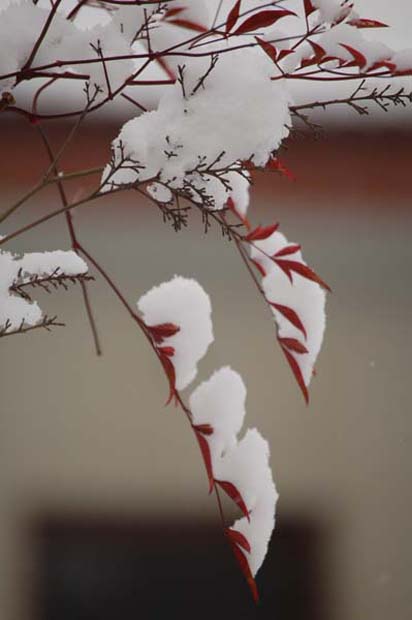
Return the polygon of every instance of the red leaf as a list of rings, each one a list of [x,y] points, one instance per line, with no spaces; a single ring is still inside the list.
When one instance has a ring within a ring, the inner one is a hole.
[[[162,68],[166,73],[168,77],[172,80],[176,80],[176,76],[172,70],[168,65],[164,59],[162,57],[158,56],[157,58],[156,56],[156,60]]]
[[[390,72],[394,72],[396,70],[396,66],[393,62],[382,60],[384,61],[379,61],[374,63],[373,65],[369,67],[368,72],[370,72],[381,68],[385,68],[389,70]]]
[[[175,349],[173,347],[163,346],[164,347],[159,347],[158,350],[161,354],[166,356],[169,357],[173,357],[175,353]]]
[[[264,277],[267,275],[265,270],[262,265],[259,261],[254,259],[250,259],[251,261],[255,266],[263,277]]]
[[[200,24],[193,22],[189,20],[177,18],[178,19],[168,20],[168,23],[171,24],[184,28],[198,32],[203,33],[208,32],[208,29]]]
[[[252,594],[255,603],[258,603],[259,599],[259,596],[257,588],[256,583],[251,572],[249,564],[243,552],[237,545],[231,542],[231,546],[236,559],[245,577]]]
[[[249,512],[247,508],[241,495],[235,485],[228,481],[214,480],[238,506],[247,519],[250,521]]]
[[[169,396],[166,405],[168,405],[176,394],[176,385],[175,387],[176,379],[175,368],[169,357],[161,354],[160,356],[160,360],[164,369],[165,373],[167,376],[169,383],[169,389],[170,387]]]
[[[214,430],[212,426],[208,424],[202,424],[198,425],[193,425],[193,429],[198,432],[204,435],[209,435],[213,434]]]
[[[308,41],[312,48],[314,52],[314,60],[317,64],[319,62],[325,57],[326,53],[325,49],[317,43],[313,41],[308,39]]]
[[[304,277],[319,284],[323,288],[330,292],[332,292],[330,288],[311,268],[304,264],[299,262],[285,259],[275,259],[275,263],[283,270],[292,282],[291,272],[295,272]]]
[[[259,226],[248,234],[244,239],[245,241],[249,241],[264,240],[271,236],[277,229],[279,225],[278,223],[272,225],[264,227]]]
[[[235,530],[228,528],[225,531],[225,533],[229,538],[231,542],[237,544],[248,552],[250,553],[251,552],[251,548],[249,542],[243,534],[236,530]]]
[[[295,180],[295,176],[293,174],[278,158],[274,157],[272,157],[267,163],[265,167],[265,169],[270,170],[274,170],[282,174],[291,180]]]
[[[302,332],[306,339],[307,333],[299,317],[295,311],[290,307],[275,303],[269,302],[274,308],[286,318],[298,329]]]
[[[339,44],[346,49],[353,57],[355,64],[361,68],[365,67],[367,64],[367,59],[362,53],[351,46],[344,44]]]
[[[167,10],[164,15],[164,18],[167,19],[176,15],[180,13],[185,10],[186,10],[185,7],[176,7]]]
[[[282,349],[291,368],[297,382],[301,390],[304,397],[306,403],[309,404],[309,393],[304,381],[303,376],[298,363],[292,353],[286,348],[282,346]]]
[[[279,337],[278,340],[282,347],[286,347],[287,349],[299,354],[303,354],[308,353],[308,351],[305,346],[296,339],[292,338],[285,338]]]
[[[201,432],[195,430],[195,434],[201,451],[207,474],[209,483],[209,493],[211,493],[214,487],[214,481],[212,464],[210,450],[209,445],[207,440]]]
[[[251,227],[250,223],[247,217],[243,215],[237,210],[236,205],[234,201],[231,197],[229,197],[226,203],[226,205],[239,219],[246,227],[249,231]]]
[[[245,33],[270,26],[280,19],[289,15],[297,16],[294,12],[284,9],[286,10],[264,10],[254,14],[243,22],[234,33],[236,35],[245,34]]]
[[[277,59],[277,51],[275,47],[269,43],[260,38],[256,36],[255,38],[257,42],[261,48],[274,63],[276,63]]]
[[[347,22],[350,25],[361,29],[362,28],[375,28],[388,27],[388,25],[382,22],[374,20],[362,18],[357,18],[359,19],[352,19]]]
[[[241,0],[237,0],[237,1],[230,11],[227,18],[226,25],[226,34],[229,33],[236,23],[239,17]]]
[[[282,59],[290,54],[294,53],[294,50],[290,49],[283,49],[279,51],[278,60],[279,61],[283,60]]]
[[[312,4],[311,0],[304,0],[304,7],[306,16],[308,16],[316,10],[314,6]]]
[[[280,257],[296,253],[297,252],[301,249],[301,246],[297,244],[293,244],[293,245],[286,246],[277,252],[274,256],[276,257]]]
[[[160,344],[162,343],[164,339],[170,337],[174,335],[180,331],[180,327],[177,326],[171,323],[165,323],[152,326],[146,326],[151,335],[155,343]]]

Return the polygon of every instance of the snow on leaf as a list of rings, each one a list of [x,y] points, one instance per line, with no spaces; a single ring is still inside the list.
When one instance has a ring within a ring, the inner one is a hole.
[[[211,320],[211,306],[209,297],[203,289],[195,280],[176,276],[171,280],[153,288],[139,299],[138,306],[148,330],[156,344],[164,344],[174,348],[173,365],[167,356],[163,356],[171,379],[172,367],[175,374],[175,386],[177,390],[183,389],[192,382],[196,375],[198,362],[205,354],[213,339],[213,332]]]

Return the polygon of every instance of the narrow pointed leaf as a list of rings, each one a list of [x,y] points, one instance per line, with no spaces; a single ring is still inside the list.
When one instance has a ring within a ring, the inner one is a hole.
[[[237,29],[234,34],[238,35],[243,34],[262,28],[269,27],[279,20],[287,16],[297,16],[294,12],[284,9],[286,10],[264,10],[254,14],[243,22]]]
[[[169,357],[173,357],[175,353],[175,349],[173,347],[163,346],[164,347],[159,347],[158,350],[161,354],[166,356]]]
[[[235,543],[231,543],[232,550],[246,580],[250,589],[255,603],[258,603],[259,600],[259,596],[255,580],[254,579],[248,562],[246,557],[241,549]]]
[[[164,369],[164,370],[169,382],[169,396],[166,405],[170,404],[173,398],[176,394],[176,375],[174,366],[169,357],[166,355],[160,354],[160,360]]]
[[[236,2],[230,11],[227,18],[226,25],[226,34],[230,32],[230,31],[235,25],[239,17],[240,10],[241,0],[237,0]]]
[[[289,277],[291,280],[291,272],[294,272],[298,274],[307,279],[315,282],[328,291],[331,292],[330,288],[311,268],[304,264],[299,262],[281,258],[273,260]]]
[[[282,349],[287,360],[303,395],[306,403],[309,404],[309,393],[304,381],[303,376],[298,363],[292,353],[286,348],[282,347]]]
[[[250,522],[249,512],[240,493],[234,484],[227,481],[217,480],[215,481],[225,492],[238,506],[244,515]]]
[[[382,22],[375,20],[367,19],[363,18],[359,18],[357,19],[352,19],[347,22],[350,25],[360,29],[365,28],[377,28],[388,27],[388,25]]]
[[[260,274],[264,277],[267,275],[265,270],[261,263],[257,260],[253,259],[250,259],[251,261],[258,270]]]
[[[171,8],[166,11],[164,15],[164,18],[167,19],[176,15],[186,10],[185,7],[174,7],[176,8]]]
[[[269,226],[263,227],[259,226],[248,234],[245,238],[245,241],[249,241],[264,240],[271,236],[277,229],[280,224],[276,223]]]
[[[277,252],[276,252],[274,256],[276,257],[280,257],[293,254],[297,252],[301,249],[301,246],[297,244],[292,244],[288,246],[286,246]]]
[[[357,64],[355,65],[361,67],[359,68],[364,68],[367,64],[367,60],[365,56],[358,50],[349,45],[340,43],[342,44],[339,44],[348,51],[353,57],[354,61]]]
[[[168,20],[168,23],[171,24],[187,29],[202,33],[208,32],[208,29],[202,25],[195,22],[189,21],[191,20],[177,18],[177,19]]]
[[[312,0],[304,0],[304,7],[306,16],[308,16],[316,10],[311,1]]]
[[[214,487],[214,481],[212,464],[210,450],[209,445],[207,440],[202,433],[195,430],[195,434],[202,454],[209,483],[209,493],[211,493]]]
[[[303,354],[308,353],[308,351],[306,347],[300,342],[296,339],[292,338],[285,338],[279,337],[278,340],[282,346],[283,347],[287,348],[289,350],[299,354]]]
[[[275,47],[269,43],[260,38],[256,36],[255,38],[257,42],[261,48],[274,63],[276,63],[277,59],[277,51]]]
[[[289,320],[292,325],[301,331],[307,339],[307,334],[306,330],[297,313],[291,308],[287,306],[271,302],[269,302],[273,307],[287,319]]]
[[[251,552],[251,548],[249,542],[245,536],[240,532],[236,530],[229,528],[228,527],[225,531],[226,535],[230,538],[231,542],[232,542],[243,548],[243,549],[249,553]]]
[[[157,344],[161,344],[165,338],[171,337],[180,331],[180,327],[177,326],[171,323],[165,323],[151,326],[147,326],[148,331],[149,331],[153,339]]]
[[[204,435],[212,435],[214,431],[213,427],[211,425],[207,424],[202,424],[198,425],[193,425],[193,429],[198,432]]]

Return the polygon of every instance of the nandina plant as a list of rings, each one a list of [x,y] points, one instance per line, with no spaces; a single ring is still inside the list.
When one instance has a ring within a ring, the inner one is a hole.
[[[8,231],[0,240],[0,338],[43,328],[50,330],[63,325],[59,317],[45,315],[33,297],[39,289],[54,291],[76,283],[81,287],[97,354],[101,353],[90,292],[94,277],[102,277],[146,338],[168,382],[167,404],[174,404],[186,416],[205,465],[209,492],[215,495],[224,533],[257,602],[259,596],[254,578],[264,559],[274,525],[277,495],[269,465],[269,446],[256,429],[249,429],[239,438],[245,415],[246,388],[240,375],[229,367],[222,367],[194,389],[187,400],[181,392],[195,381],[198,361],[205,355],[213,339],[210,298],[197,281],[178,276],[151,289],[134,304],[110,276],[109,272],[81,241],[71,213],[87,204],[96,210],[107,195],[136,192],[178,231],[189,224],[191,211],[201,211],[206,230],[213,223],[219,226],[238,254],[263,301],[272,311],[278,344],[306,402],[325,327],[325,301],[329,286],[304,261],[300,245],[288,241],[275,222],[254,223],[253,211],[249,214],[249,188],[256,174],[268,172],[294,177],[282,162],[281,148],[285,139],[300,123],[312,130],[311,109],[345,105],[362,115],[373,104],[385,109],[411,102],[411,94],[396,82],[399,76],[412,75],[412,51],[394,51],[362,32],[387,27],[370,16],[359,15],[350,0],[163,0],[4,0],[0,12],[0,112],[4,118],[21,117],[29,132],[38,132],[50,163],[38,182],[0,215]],[[120,105],[129,118],[112,144],[112,157],[104,168],[61,170],[61,158],[87,119],[100,110]],[[13,255],[13,240],[54,218],[65,220],[72,249]],[[51,184],[57,188],[60,202],[51,213],[35,219],[30,214],[30,199]],[[48,127],[57,119],[72,119],[72,128],[56,151],[51,146]],[[94,189],[87,195],[70,202],[66,192],[67,183],[78,184],[85,177],[94,179]],[[239,510],[239,520],[229,525],[223,512],[222,494],[226,494]],[[317,101],[304,100],[306,83],[318,82],[322,96]],[[302,103],[294,104],[290,88],[297,80],[301,85]],[[19,209],[28,219],[21,228],[13,227],[13,216]],[[349,84],[348,94],[337,96],[334,82]]]

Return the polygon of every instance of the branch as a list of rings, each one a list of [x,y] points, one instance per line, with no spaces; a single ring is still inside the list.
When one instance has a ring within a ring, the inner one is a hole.
[[[11,320],[7,319],[5,324],[0,328],[0,338],[3,337],[19,334],[24,334],[36,329],[46,329],[47,331],[51,331],[51,328],[59,326],[64,327],[65,324],[57,321],[57,316],[49,317],[46,315],[42,320],[42,321],[34,325],[26,325],[25,321],[23,320],[18,328],[12,330],[12,325]]]

